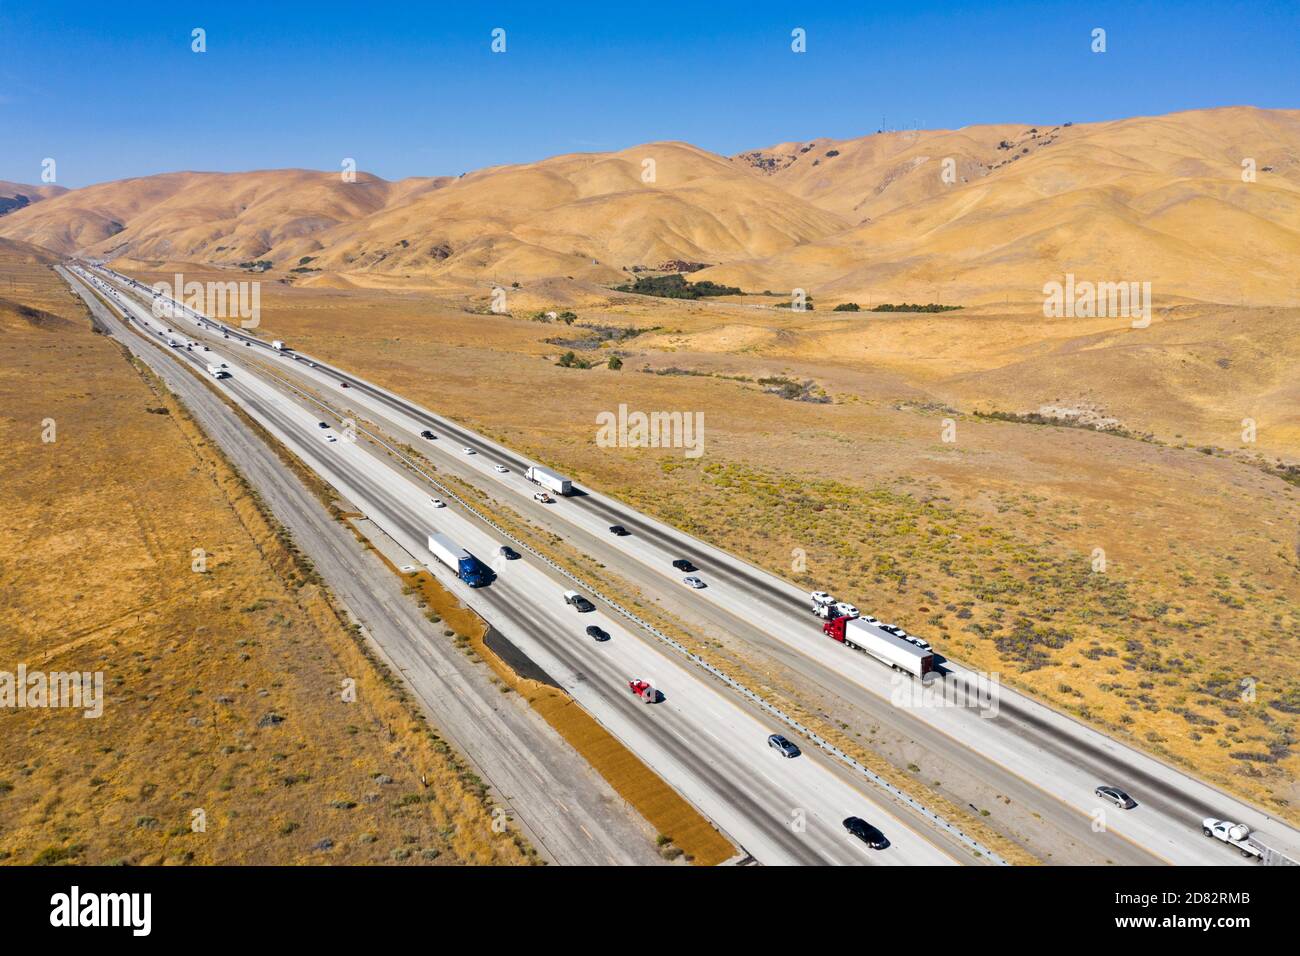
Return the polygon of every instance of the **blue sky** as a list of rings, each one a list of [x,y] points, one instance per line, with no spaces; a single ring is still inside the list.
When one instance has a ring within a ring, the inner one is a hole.
[[[569,3],[222,3],[37,3],[2,0],[0,15],[0,179],[36,183],[45,156],[57,159],[59,183],[70,186],[180,169],[241,170],[292,166],[336,170],[345,156],[384,178],[448,174],[568,152],[616,149],[660,139],[680,139],[723,153],[818,136],[853,137],[887,127],[949,128],[989,122],[1080,122],[1225,105],[1300,107],[1300,3],[895,3]],[[1107,29],[1107,53],[1090,52],[1092,28]],[[208,53],[191,52],[191,29],[206,29]],[[490,53],[491,30],[506,29],[506,54]],[[807,53],[790,52],[794,27],[807,30]]]

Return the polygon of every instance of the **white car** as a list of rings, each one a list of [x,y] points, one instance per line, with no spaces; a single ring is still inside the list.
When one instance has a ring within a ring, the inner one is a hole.
[[[334,443],[338,441],[337,436],[332,433],[326,433],[324,437],[327,443]]]
[[[835,604],[835,608],[839,616],[855,619],[860,616],[857,608],[852,605],[845,602],[839,602]]]
[[[464,454],[469,455],[473,455],[477,453],[471,448],[467,446],[463,446],[462,450]]]
[[[693,576],[688,576],[683,578],[683,583],[694,589],[701,589],[707,586],[705,584],[699,577]]]
[[[430,504],[435,508],[442,508],[446,507],[445,503],[441,499],[435,498],[430,498]]]
[[[541,503],[552,503],[553,499],[545,492],[538,492],[533,495],[533,499]]]
[[[812,602],[817,605],[835,604],[835,598],[827,592],[821,591],[815,591],[810,594]]]
[[[508,473],[508,469],[502,465],[498,464],[494,466],[494,470],[498,473],[504,474]]]

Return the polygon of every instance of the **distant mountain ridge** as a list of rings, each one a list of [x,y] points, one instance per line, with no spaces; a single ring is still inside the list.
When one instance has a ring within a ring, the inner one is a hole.
[[[821,301],[940,301],[950,304],[1033,300],[1046,283],[1070,273],[1091,281],[1150,281],[1156,298],[1279,304],[1300,299],[1300,111],[1234,107],[1090,124],[1004,124],[780,144],[727,158],[681,142],[651,143],[618,152],[561,155],[535,163],[487,168],[458,177],[414,178],[390,182],[360,172],[348,183],[339,174],[288,169],[240,173],[170,173],[43,195],[0,216],[0,234],[59,252],[163,263],[193,262],[230,267],[264,260],[304,281],[368,280],[467,288],[551,279],[608,287],[638,272],[689,265],[693,278],[755,291],[805,288]],[[0,196],[29,195],[17,187]]]

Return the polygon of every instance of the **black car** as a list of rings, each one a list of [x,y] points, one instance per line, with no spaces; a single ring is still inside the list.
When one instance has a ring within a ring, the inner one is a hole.
[[[843,822],[844,828],[854,836],[861,840],[873,849],[881,850],[889,847],[889,842],[879,830],[861,818],[855,817],[848,817]]]
[[[586,634],[598,642],[604,642],[610,640],[610,635],[603,629],[594,625],[586,627]]]
[[[426,429],[420,432],[422,438],[433,440],[436,439],[436,435],[431,431]]]
[[[327,422],[322,421],[318,423],[318,427],[323,429],[329,427]]]
[[[677,559],[672,562],[672,566],[677,569],[684,572],[689,573],[697,571],[698,569],[693,563],[685,559]]]
[[[614,525],[609,527],[608,531],[616,536],[626,536],[630,534],[622,525]]]
[[[499,552],[501,556],[508,560],[517,560],[520,556],[515,550],[508,546],[502,546]]]

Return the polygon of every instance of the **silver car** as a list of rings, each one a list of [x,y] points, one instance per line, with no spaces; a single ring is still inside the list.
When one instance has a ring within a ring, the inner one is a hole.
[[[800,756],[801,752],[796,745],[780,734],[771,734],[768,739],[768,745],[786,758],[792,758]]]
[[[1112,803],[1122,810],[1134,809],[1137,805],[1136,801],[1124,791],[1112,786],[1105,785],[1097,787],[1094,792],[1097,797]]]

